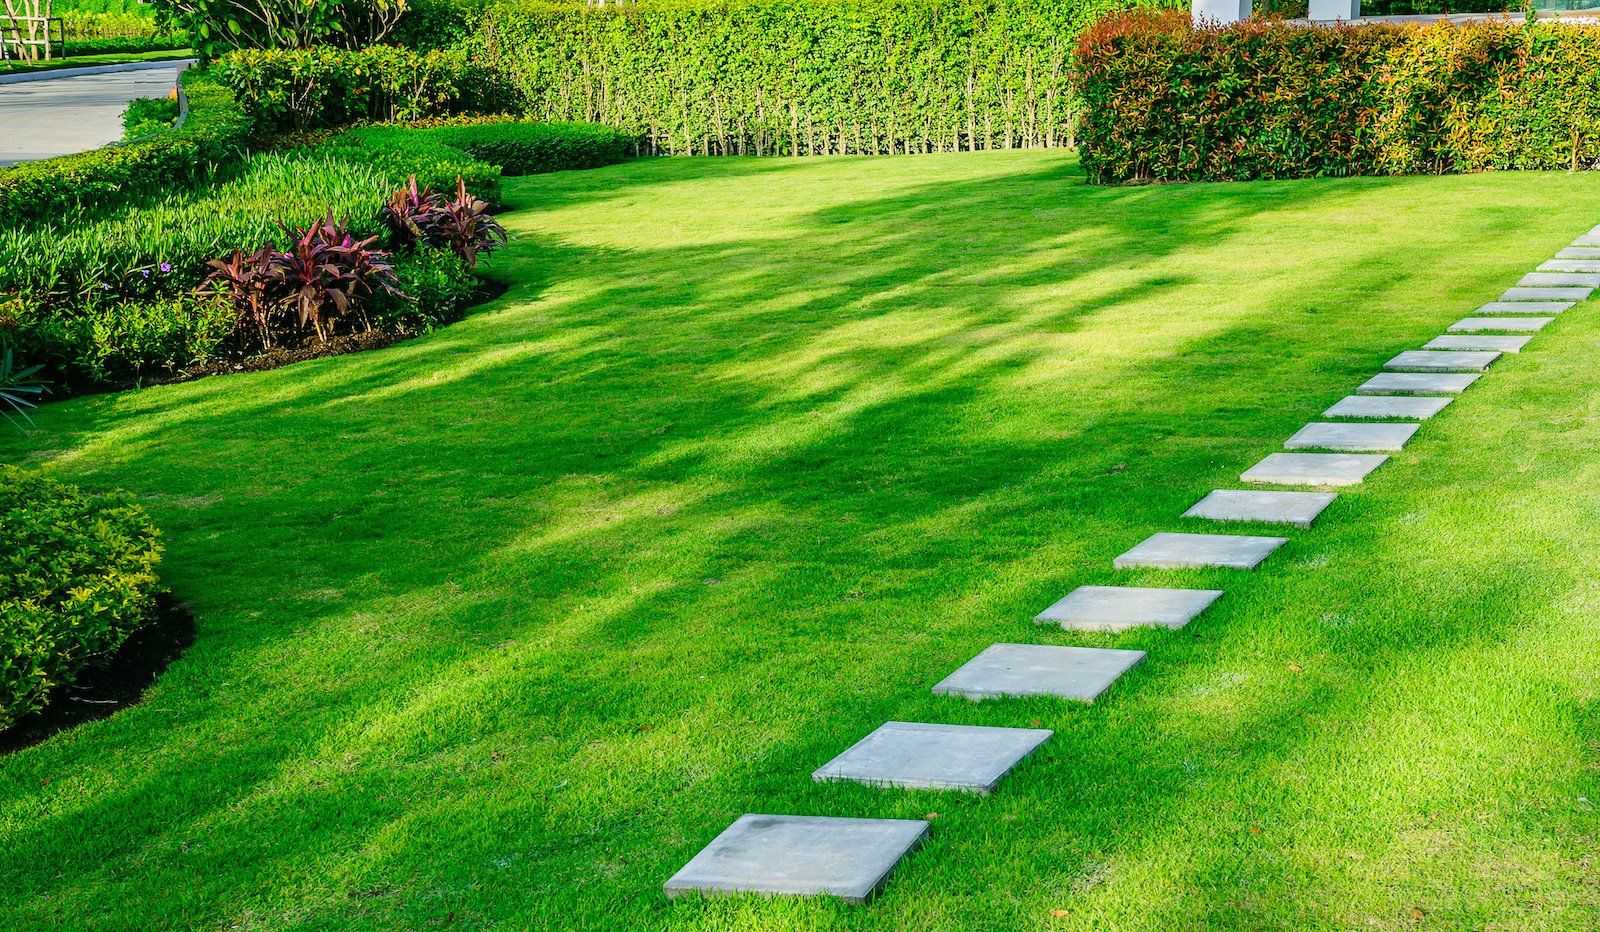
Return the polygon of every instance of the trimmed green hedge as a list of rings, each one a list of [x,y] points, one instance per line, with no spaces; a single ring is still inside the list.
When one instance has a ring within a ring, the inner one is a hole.
[[[375,46],[356,51],[321,46],[307,49],[281,50],[240,49],[220,57],[214,65],[218,78],[227,84],[256,121],[260,132],[338,127],[361,121],[412,120],[445,115],[499,112],[507,108],[502,84],[494,72],[461,48],[423,52],[391,46]]]
[[[1194,30],[1185,16],[1145,16],[1109,19],[1084,36],[1080,51],[1081,85],[1087,112],[1079,135],[1085,169],[1098,182],[1229,180],[1370,174],[1448,173],[1492,169],[1586,169],[1600,166],[1600,29],[1576,25],[1499,22],[1347,28],[1297,27],[1251,22],[1222,29]]]
[[[90,660],[115,650],[134,630],[154,617],[159,553],[158,533],[145,512],[120,495],[91,495],[49,479],[0,464],[0,730],[41,707]]]
[[[1077,111],[1069,80],[1073,45],[1081,30],[1100,13],[1147,3],[1127,0],[674,0],[599,7],[535,2],[498,4],[487,9],[478,56],[506,73],[533,121],[597,121],[643,137],[648,151],[675,154],[769,154],[896,153],[962,149],[1070,145]]]
[[[618,163],[638,154],[639,138],[605,126],[585,123],[542,124],[502,119],[442,124],[431,126],[371,126],[357,128],[340,137],[376,147],[399,148],[419,139],[464,151],[476,159],[498,166],[504,175],[523,175],[565,170],[594,168]]]
[[[237,159],[242,153],[253,124],[228,90],[192,68],[183,78],[190,109],[182,125],[128,145],[114,146],[0,169],[0,226],[64,219],[78,211],[110,207],[153,192],[161,192],[209,178],[217,165]]]

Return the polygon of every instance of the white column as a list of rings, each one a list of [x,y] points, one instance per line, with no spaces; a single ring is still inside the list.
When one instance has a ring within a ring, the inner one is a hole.
[[[1358,19],[1361,15],[1360,0],[1309,0],[1309,7],[1308,18],[1313,21],[1326,22],[1339,20],[1348,21]]]
[[[1249,19],[1252,11],[1252,0],[1192,0],[1191,12],[1193,21],[1196,26],[1213,25],[1227,25]]]

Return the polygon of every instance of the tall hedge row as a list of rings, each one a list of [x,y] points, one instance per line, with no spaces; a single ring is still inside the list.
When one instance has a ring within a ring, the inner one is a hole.
[[[1081,91],[1087,111],[1078,135],[1084,164],[1092,179],[1102,182],[1224,180],[1341,175],[1443,173],[1496,169],[1568,169],[1600,167],[1600,27],[1553,23],[1485,22],[1451,25],[1321,28],[1248,23],[1221,29],[1193,29],[1182,15],[1134,15],[1104,21],[1085,34],[1080,45]]]
[[[495,5],[485,14],[480,53],[506,71],[536,121],[595,121],[641,135],[649,151],[673,154],[769,154],[898,153],[964,149],[1041,147],[1070,144],[1078,110],[1070,87],[1070,60],[1079,32],[1105,11],[1164,0],[865,0],[663,0],[646,4],[598,7],[539,3]]]

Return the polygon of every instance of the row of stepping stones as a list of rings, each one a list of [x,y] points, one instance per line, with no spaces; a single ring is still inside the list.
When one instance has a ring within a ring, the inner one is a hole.
[[[1324,489],[1360,483],[1412,438],[1423,421],[1438,413],[1505,353],[1518,353],[1537,331],[1600,286],[1600,231],[1599,225],[1511,288],[1419,349],[1400,352],[1376,375],[1322,413],[1332,420],[1309,423],[1285,442],[1286,452],[1272,453],[1240,475],[1247,484]],[[928,835],[927,821],[746,814],[737,820],[664,884],[666,893],[828,895],[862,903],[881,888],[896,864]],[[847,780],[870,785],[989,793],[1005,775],[1052,736],[1049,730],[890,721],[814,772],[816,781]],[[992,644],[932,688],[934,692],[978,700],[996,697],[1049,696],[1091,702],[1146,656],[1144,651],[1010,643]],[[1183,627],[1223,595],[1223,591],[1083,585],[1040,613],[1035,620],[1071,630],[1116,631],[1138,626]],[[1288,539],[1284,537],[1160,532],[1114,559],[1116,568],[1255,568]],[[1337,496],[1328,491],[1220,489],[1209,493],[1184,514],[1210,520],[1278,523],[1307,528]]]

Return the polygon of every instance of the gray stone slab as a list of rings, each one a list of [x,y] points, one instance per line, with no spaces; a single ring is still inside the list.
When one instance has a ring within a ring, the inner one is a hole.
[[[1401,450],[1421,426],[1413,423],[1314,422],[1306,425],[1285,442],[1284,448],[1294,450],[1321,449],[1348,452],[1393,452]]]
[[[1283,485],[1324,486],[1330,487],[1359,484],[1369,474],[1388,459],[1388,454],[1332,453],[1272,453],[1243,473],[1241,477],[1244,481]]]
[[[1498,301],[1503,302],[1544,301],[1586,301],[1595,289],[1591,287],[1513,287],[1503,292]]]
[[[1448,329],[1454,332],[1502,331],[1521,332],[1538,331],[1556,319],[1552,317],[1468,317],[1451,325]]]
[[[1222,521],[1249,521],[1292,524],[1301,527],[1310,527],[1316,518],[1337,496],[1331,493],[1251,490],[1214,490],[1184,513],[1184,517],[1196,517]]]
[[[1358,387],[1358,393],[1372,395],[1407,394],[1460,394],[1481,376],[1475,373],[1405,373],[1387,372],[1378,374]]]
[[[1575,245],[1558,250],[1555,259],[1600,259],[1600,247],[1592,245]]]
[[[1539,314],[1558,314],[1575,305],[1570,301],[1496,301],[1481,306],[1473,312],[1476,316]]]
[[[1581,235],[1573,241],[1573,245],[1579,247],[1600,245],[1600,228],[1596,228],[1588,233]]]
[[[1600,260],[1566,259],[1556,259],[1543,262],[1536,269],[1540,272],[1569,273],[1600,273]]]
[[[1112,564],[1117,568],[1191,568],[1214,567],[1248,570],[1256,567],[1279,546],[1287,542],[1286,538],[1274,537],[1160,532],[1155,534],[1116,558]]]
[[[864,902],[880,890],[899,861],[922,842],[928,831],[927,821],[746,814],[739,818],[663,885],[668,897],[694,892],[711,895],[750,893],[770,895],[828,895],[853,903]]]
[[[898,722],[887,722],[812,774],[817,782],[844,780],[872,785],[920,789],[961,790],[986,795],[1013,768],[1052,736],[1051,730]]]
[[[1425,420],[1436,414],[1452,401],[1452,397],[1428,396],[1376,396],[1352,395],[1342,399],[1323,413],[1323,417],[1380,418],[1403,418]]]
[[[1600,288],[1600,273],[1561,273],[1538,272],[1526,274],[1515,283],[1521,287],[1579,287]]]
[[[1531,336],[1497,335],[1457,335],[1439,336],[1425,344],[1424,349],[1437,350],[1494,351],[1506,353],[1518,353],[1532,338]]]
[[[1092,702],[1121,675],[1145,659],[1145,652],[1136,650],[997,643],[987,648],[933,688],[936,694],[960,695],[973,700],[1000,697],[1050,696]]]
[[[1059,623],[1063,629],[1115,631],[1144,626],[1181,628],[1223,595],[1222,590],[1177,589],[1137,587],[1082,586],[1040,613],[1034,620],[1040,623]]]
[[[1413,350],[1400,353],[1385,364],[1385,369],[1401,371],[1440,372],[1484,371],[1502,354],[1498,352],[1456,352],[1425,350]]]

